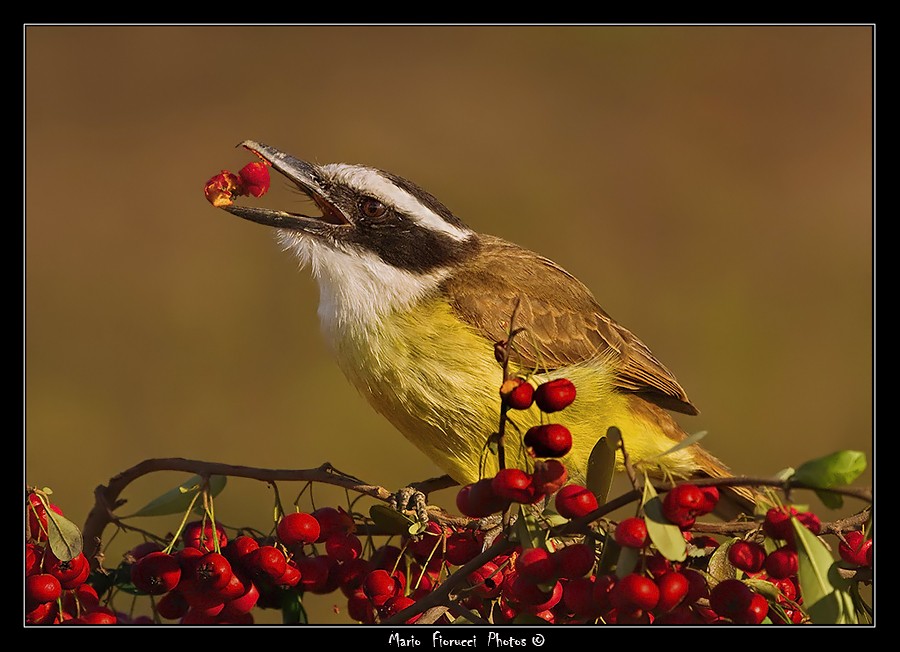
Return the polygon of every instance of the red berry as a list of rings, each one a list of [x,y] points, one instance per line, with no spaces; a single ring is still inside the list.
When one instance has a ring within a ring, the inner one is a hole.
[[[728,579],[718,583],[711,591],[709,598],[710,606],[715,613],[726,618],[734,619],[746,613],[750,607],[753,593],[746,584],[736,579]]]
[[[136,562],[131,568],[131,579],[136,588],[145,593],[152,595],[160,595],[169,591],[176,587],[181,579],[182,569],[177,558],[171,555],[161,551],[149,553]]]
[[[666,494],[663,500],[663,514],[665,518],[682,529],[690,528],[694,523],[697,515],[701,513],[706,502],[706,498],[700,488],[692,484],[682,484],[674,487]]]
[[[764,565],[767,574],[771,577],[777,579],[784,579],[797,574],[799,566],[799,560],[797,552],[790,547],[786,545],[774,551],[767,556]]]
[[[562,585],[557,581],[551,590],[547,591],[539,584],[515,570],[507,572],[503,578],[501,587],[503,595],[506,599],[518,606],[520,610],[535,614],[550,608],[562,599]]]
[[[227,537],[220,525],[214,528],[211,522],[194,521],[186,525],[182,535],[185,547],[189,547],[196,548],[204,552],[216,551],[216,537],[218,540],[218,548],[221,549],[227,545]]]
[[[348,598],[361,587],[366,575],[374,569],[368,560],[362,558],[358,558],[343,563],[338,566],[335,571],[336,579],[339,587],[344,594]]]
[[[59,580],[55,577],[47,573],[39,573],[28,576],[25,581],[25,592],[26,602],[30,611],[40,604],[57,600],[62,595],[62,589]]]
[[[595,600],[593,594],[595,579],[591,576],[578,577],[567,582],[563,585],[563,603],[567,610],[577,616],[588,618],[593,618],[599,615],[602,610]]]
[[[656,607],[660,597],[660,592],[656,583],[648,577],[636,573],[632,573],[620,579],[613,588],[610,594],[611,604],[619,610],[630,611],[637,609],[648,611]]]
[[[645,557],[645,564],[647,572],[655,579],[659,579],[663,575],[673,570],[672,563],[659,553],[657,552]]]
[[[556,559],[544,548],[526,548],[517,556],[515,564],[515,569],[522,575],[527,578],[539,583],[547,582],[555,578],[557,570],[556,565]]]
[[[161,617],[170,620],[175,620],[181,618],[186,614],[190,607],[189,603],[180,590],[173,590],[160,597],[156,604],[156,609]]]
[[[218,591],[226,587],[231,580],[233,573],[231,566],[226,557],[219,553],[209,552],[199,559],[194,568],[194,579],[197,589],[203,591]]]
[[[510,501],[496,494],[493,490],[492,478],[484,478],[474,483],[463,486],[457,494],[456,501],[457,508],[463,515],[473,518],[483,518],[495,513],[503,511],[510,505]]]
[[[131,557],[134,561],[138,561],[143,557],[151,552],[163,551],[163,546],[159,543],[155,541],[146,541],[137,545],[125,554],[126,557]]]
[[[287,562],[283,553],[278,549],[273,546],[260,546],[259,548],[250,552],[245,558],[245,566],[253,575],[261,577],[267,577],[270,579],[278,579],[285,573]]]
[[[570,451],[572,444],[572,436],[568,428],[560,424],[543,424],[529,428],[524,437],[524,442],[526,446],[531,448],[536,457],[561,457]]]
[[[44,550],[43,547],[31,543],[27,543],[25,553],[25,576],[33,574],[39,571],[44,554]]]
[[[228,611],[230,616],[232,614],[248,613],[254,608],[259,598],[259,590],[252,582],[248,582],[242,593],[238,596],[233,598],[225,604],[225,609],[222,611]]]
[[[575,543],[556,550],[552,555],[555,559],[556,566],[560,577],[573,579],[584,576],[592,570],[595,562],[595,556],[593,547],[585,543]]]
[[[784,540],[792,540],[793,533],[790,518],[798,513],[796,509],[792,507],[788,508],[776,507],[768,510],[763,521],[763,530],[770,538]]]
[[[553,494],[559,490],[568,481],[568,474],[565,466],[558,460],[552,458],[545,460],[536,460],[532,476],[535,494],[541,496]]]
[[[612,606],[610,596],[617,582],[617,576],[610,574],[596,576],[593,591],[593,598],[601,611],[608,609]]]
[[[358,558],[362,552],[362,544],[359,538],[355,534],[349,533],[337,533],[330,536],[325,542],[326,553],[331,557],[340,562],[346,562]]]
[[[44,557],[44,570],[53,575],[59,580],[63,590],[68,590],[73,589],[82,584],[86,581],[90,573],[90,563],[83,553],[79,553],[79,555],[68,561],[61,561],[48,551]]]
[[[375,612],[371,602],[361,588],[348,597],[347,604],[347,610],[349,617],[355,621],[366,624],[371,624],[375,622]]]
[[[596,498],[592,492],[583,486],[575,484],[565,485],[556,495],[555,500],[556,511],[562,516],[569,519],[576,518],[587,515],[598,508],[598,503]]]
[[[26,604],[25,622],[28,624],[53,624],[54,621],[59,622],[56,602],[42,602],[31,608]]]
[[[735,567],[747,573],[755,573],[760,571],[763,567],[766,557],[766,552],[762,545],[754,542],[744,540],[740,540],[733,543],[728,550],[728,558],[730,563]]]
[[[839,553],[841,558],[846,562],[855,566],[867,566],[871,565],[871,561],[873,542],[873,538],[866,539],[862,531],[857,530],[848,532],[844,534],[844,540],[839,545]]]
[[[355,525],[352,516],[341,508],[327,507],[322,507],[312,512],[312,515],[320,525],[320,534],[316,542],[323,542],[331,535],[335,533],[346,532],[355,532]]]
[[[249,163],[242,168],[238,174],[240,178],[241,185],[244,193],[255,197],[259,197],[266,193],[270,186],[270,176],[267,163],[259,161]]]
[[[505,381],[501,387],[501,395],[507,406],[513,409],[522,410],[528,409],[533,403],[534,387],[522,378],[514,378]]]
[[[562,600],[563,592],[562,583],[557,580],[549,591],[542,591],[536,594],[542,597],[535,602],[520,602],[519,606],[522,611],[539,616],[552,623],[552,614],[545,613],[557,605]],[[539,584],[536,588],[540,588]]]
[[[317,593],[323,590],[328,583],[331,566],[330,565],[334,560],[325,556],[301,556],[294,559],[292,563],[287,565],[285,573],[275,583],[284,586],[299,585],[305,591]]]
[[[474,531],[464,530],[464,531],[452,533],[447,537],[446,546],[445,560],[452,565],[463,565],[472,559],[481,552],[483,545],[483,535],[476,534]]]
[[[685,576],[689,584],[689,590],[683,601],[682,605],[690,605],[701,599],[706,599],[709,595],[709,588],[705,577],[699,572],[695,570],[687,568],[682,568],[680,572]]]
[[[545,412],[550,413],[564,409],[574,401],[576,396],[576,390],[574,384],[569,380],[564,378],[560,378],[543,383],[536,388],[534,395],[534,399],[540,409]]]
[[[768,579],[778,590],[780,595],[776,598],[778,602],[793,601],[797,599],[799,592],[798,586],[794,583],[794,578],[783,578],[785,579],[769,578]]]
[[[231,205],[235,194],[241,195],[240,179],[238,176],[226,170],[222,170],[219,174],[215,175],[206,182],[204,188],[204,193],[208,201],[214,206],[218,207]]]
[[[223,551],[223,552],[233,566],[237,565],[243,567],[245,561],[245,557],[254,550],[259,549],[259,542],[252,537],[246,535],[242,535],[235,538]]]
[[[386,600],[379,610],[379,615],[384,619],[388,618],[415,604],[415,600],[406,596],[394,596]],[[412,616],[404,622],[406,624],[413,624],[421,617],[421,613]]]
[[[699,512],[701,514],[706,514],[712,512],[719,500],[720,496],[718,489],[714,486],[704,486],[699,487],[704,497],[704,499]]]
[[[534,490],[532,484],[532,476],[517,468],[501,469],[491,481],[491,487],[495,495],[509,501],[526,504],[532,503],[535,498]]]
[[[489,599],[495,597],[500,593],[504,576],[496,563],[489,561],[467,575],[467,581],[471,587],[472,593],[483,599]]]
[[[796,515],[797,520],[816,536],[821,532],[821,522],[818,516],[811,512],[801,512]],[[793,535],[793,531],[791,531],[791,535]]]
[[[82,624],[97,625],[116,624],[118,621],[116,614],[107,608],[99,608],[99,609],[83,614],[80,618]]]
[[[621,546],[631,548],[643,548],[650,542],[646,523],[643,518],[637,517],[631,517],[623,520],[619,523],[615,530],[615,541]]]
[[[305,577],[300,567],[302,562],[305,558],[300,557],[295,560],[288,560],[286,564],[284,573],[279,577],[272,580],[273,584],[282,588],[290,588],[295,586],[303,580],[311,581],[313,573],[307,573]],[[324,579],[320,582],[324,585]]]
[[[672,571],[664,574],[657,581],[660,597],[656,608],[660,612],[669,612],[681,603],[687,595],[690,587],[688,579],[681,573],[676,571]]]
[[[292,547],[298,545],[315,543],[320,535],[320,525],[316,518],[310,514],[299,512],[286,514],[279,522],[276,529],[279,541],[287,547]]]
[[[381,569],[377,569],[372,571],[368,574],[363,582],[362,587],[365,594],[374,605],[378,607],[384,604],[388,598],[392,597],[398,593],[399,587],[398,581],[385,570]]]
[[[743,613],[737,614],[733,617],[734,622],[738,624],[756,625],[761,623],[768,614],[769,607],[768,602],[763,595],[753,592],[751,598],[750,603],[747,608]]]
[[[99,607],[99,597],[95,589],[90,584],[82,584],[73,590],[65,591],[62,597],[63,610],[70,613],[75,613],[79,611],[89,611]]]

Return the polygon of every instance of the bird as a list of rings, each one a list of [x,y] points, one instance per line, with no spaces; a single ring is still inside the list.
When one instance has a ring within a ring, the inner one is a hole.
[[[282,249],[292,252],[318,282],[320,327],[342,371],[373,408],[458,484],[469,484],[498,471],[497,456],[486,454],[488,438],[497,431],[501,413],[500,387],[504,374],[495,355],[497,343],[509,343],[508,371],[536,385],[561,377],[570,380],[578,391],[574,402],[557,416],[572,434],[572,448],[563,458],[570,482],[584,484],[591,450],[610,427],[618,428],[630,461],[653,477],[666,479],[727,478],[732,474],[723,462],[695,442],[664,455],[688,437],[671,412],[697,416],[699,412],[675,377],[639,338],[617,322],[600,306],[590,289],[556,262],[500,237],[475,231],[429,192],[401,176],[369,166],[343,163],[315,164],[254,140],[238,144],[254,153],[317,206],[318,215],[231,203],[222,207],[233,215],[274,229]],[[535,408],[510,412],[511,431],[523,433],[547,417]],[[530,453],[520,444],[504,445],[505,465],[527,468]],[[751,510],[751,494],[740,487],[724,488],[737,512]],[[618,468],[624,468],[622,450],[618,451]]]

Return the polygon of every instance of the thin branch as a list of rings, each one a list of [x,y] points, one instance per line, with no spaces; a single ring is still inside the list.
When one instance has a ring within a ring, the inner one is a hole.
[[[452,573],[438,588],[422,597],[412,605],[383,621],[384,624],[402,624],[417,614],[425,612],[435,606],[445,606],[452,601],[451,597],[457,589],[467,581],[468,575],[496,557],[514,548],[515,544],[505,537],[498,537],[492,545]]]
[[[269,469],[180,458],[155,458],[143,461],[111,478],[107,485],[100,485],[94,490],[95,503],[87,517],[83,530],[85,548],[84,552],[96,568],[96,558],[101,549],[103,531],[108,525],[119,520],[113,510],[125,503],[119,497],[126,487],[139,478],[150,473],[165,471],[179,471],[207,477],[214,475],[246,478],[265,482],[294,481],[318,482],[338,486],[386,502],[392,494],[385,488],[364,483],[354,477],[339,471],[328,462],[314,469]]]

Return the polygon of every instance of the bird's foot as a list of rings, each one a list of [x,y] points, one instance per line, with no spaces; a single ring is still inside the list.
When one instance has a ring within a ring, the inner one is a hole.
[[[394,509],[400,512],[414,512],[417,521],[424,526],[428,523],[429,519],[426,502],[427,498],[424,492],[409,486],[400,489],[391,496],[388,501],[389,505]]]

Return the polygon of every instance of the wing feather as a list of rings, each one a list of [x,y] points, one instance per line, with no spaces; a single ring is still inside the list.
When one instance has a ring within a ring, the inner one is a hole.
[[[482,246],[475,259],[460,272],[447,279],[444,288],[454,309],[461,318],[492,341],[504,341],[509,333],[511,317],[515,311],[514,328],[526,328],[514,341],[514,361],[521,366],[547,371],[587,361],[600,356],[613,365],[618,389],[636,394],[661,407],[689,414],[698,413],[673,375],[634,334],[617,323],[599,306],[590,291],[578,280],[552,261],[498,238],[482,235]]]

